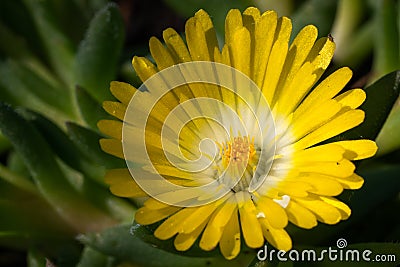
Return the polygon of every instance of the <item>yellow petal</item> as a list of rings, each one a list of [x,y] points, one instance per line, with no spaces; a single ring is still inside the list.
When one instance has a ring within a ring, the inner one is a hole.
[[[159,164],[154,166],[157,172],[161,175],[165,175],[178,178],[185,179],[193,180],[198,179],[207,178],[206,174],[200,173],[195,173],[186,171],[171,165],[163,165]],[[145,170],[153,170],[153,168],[144,167]]]
[[[97,124],[97,126],[101,132],[109,136],[119,140],[122,140],[122,129],[123,123],[119,121],[113,120],[100,120]]]
[[[308,191],[316,194],[328,196],[335,196],[340,194],[343,190],[343,188],[339,182],[338,182],[334,179],[330,179],[328,176],[310,173],[303,173],[298,179],[309,184],[314,188]]]
[[[344,132],[360,124],[364,119],[365,115],[362,110],[350,110],[346,112],[337,116],[333,119],[309,134],[300,140],[295,145],[297,149],[303,149],[311,146],[321,142]]]
[[[280,17],[278,20],[274,38],[275,41],[281,40],[282,41],[288,43],[291,35],[292,29],[292,25],[291,20],[287,17]]]
[[[298,163],[302,163],[313,162],[311,163],[322,161],[332,161],[337,162],[343,159],[343,154],[345,153],[345,149],[339,145],[334,144],[330,143],[313,147],[293,153],[293,162]]]
[[[148,195],[142,190],[131,176],[127,168],[122,169],[112,169],[107,171],[105,175],[105,182],[110,185],[110,191],[115,195],[122,197],[143,197]]]
[[[351,209],[344,203],[332,197],[328,197],[320,196],[321,200],[337,208],[341,214],[342,216],[342,220],[348,219],[351,214]]]
[[[110,101],[104,101],[103,103],[103,107],[106,112],[115,117],[121,120],[123,120],[126,112],[127,106],[124,104],[118,102]]]
[[[198,207],[197,206],[193,213],[185,219],[179,232],[182,233],[190,233],[193,231],[200,225],[205,221],[209,219],[212,214],[220,204],[219,205],[219,201],[202,206]]]
[[[340,141],[333,143],[339,145],[345,149],[346,151],[344,155],[347,159],[352,160],[358,160],[368,158],[374,156],[378,148],[375,142],[370,140],[362,139],[363,140],[358,140]]]
[[[225,44],[222,49],[221,56],[222,61],[221,63],[226,65],[231,66],[231,61],[229,52],[229,48],[227,44]],[[232,103],[230,102],[229,102],[227,103]]]
[[[270,106],[274,97],[276,87],[278,83],[283,66],[286,56],[288,48],[288,44],[285,39],[285,41],[277,40],[279,41],[275,42],[272,48],[266,70],[263,84],[261,88],[264,95]]]
[[[291,127],[292,128],[290,132],[298,139],[303,137],[311,132],[315,130],[327,122],[333,117],[341,110],[342,106],[341,104],[334,100],[327,100],[322,104],[314,108],[310,108],[305,112],[303,112],[301,116],[294,116]]]
[[[142,81],[143,82],[144,82],[149,78],[158,72],[157,68],[154,65],[151,61],[144,57],[140,57],[134,56],[132,60],[132,64],[137,74]]]
[[[226,17],[225,24],[225,44],[229,45],[234,41],[233,37],[235,32],[243,26],[242,17],[241,12],[237,9],[231,9],[228,13]]]
[[[344,189],[352,189],[352,190],[361,188],[364,182],[364,179],[358,175],[354,173],[351,176],[347,177],[332,177],[335,179],[342,185]]]
[[[99,140],[101,148],[101,149],[107,153],[120,158],[125,160],[124,155],[121,140],[111,139],[101,139]]]
[[[175,213],[181,209],[180,207],[170,206],[167,207],[162,209],[156,210],[150,210],[145,207],[140,208],[135,214],[135,219],[137,223],[144,225],[148,225],[162,220],[171,215]]]
[[[259,219],[265,239],[273,246],[279,250],[288,251],[292,248],[292,241],[290,237],[284,229],[272,227],[270,223],[269,224],[268,219],[262,218],[263,219]]]
[[[323,37],[316,41],[305,61],[309,61],[313,65],[315,70],[314,72],[317,76],[317,80],[319,79],[329,65],[334,54],[335,48],[335,43],[328,37]]]
[[[186,218],[196,211],[196,208],[183,208],[163,222],[156,230],[153,235],[162,240],[164,240],[168,239],[172,237],[176,234],[182,229],[182,225]]]
[[[122,103],[126,105],[128,105],[134,94],[136,93],[137,89],[131,85],[127,83],[115,81],[110,82],[110,90],[113,95]]]
[[[210,60],[214,60],[214,54],[217,49],[219,53],[219,47],[215,29],[214,28],[212,21],[209,15],[202,9],[201,9],[195,13],[195,17],[197,21],[201,24],[205,37],[209,55]]]
[[[152,198],[150,198],[146,200],[144,204],[145,207],[150,210],[154,210],[166,208],[170,206],[171,205],[158,201],[159,200]]]
[[[236,30],[233,35],[233,40],[229,47],[230,47],[231,51],[231,60],[234,68],[242,72],[246,75],[250,77],[250,69],[251,47],[251,43],[249,31],[245,27],[241,27]]]
[[[334,224],[338,223],[341,219],[341,214],[338,210],[338,209],[331,205],[321,200],[320,198],[316,197],[309,196],[305,198],[295,198],[294,200],[301,205],[306,208],[313,212],[316,216],[318,220],[327,224]]]
[[[225,227],[232,215],[237,213],[237,206],[236,202],[232,199],[235,197],[231,197],[231,199],[229,199],[224,203],[220,206],[218,210],[214,212],[212,217],[208,223],[205,229],[199,244],[203,250],[209,251],[215,248],[220,240]]]
[[[211,60],[211,57],[205,33],[201,23],[195,17],[191,17],[186,23],[185,28],[186,36],[186,40],[190,53],[192,60],[196,61],[200,61],[204,60],[208,61]]]
[[[264,77],[272,46],[273,44],[276,26],[277,26],[277,16],[276,12],[272,11],[267,11],[263,13],[258,22],[255,26],[254,47],[254,64],[253,62],[254,69],[252,78],[255,82],[260,89],[264,81]]]
[[[287,115],[293,112],[294,110],[311,88],[316,81],[317,77],[314,73],[314,67],[311,63],[307,62],[297,71],[293,78],[291,82],[286,85],[281,91],[277,91],[276,96],[273,101],[279,103],[278,113],[283,115]]]
[[[197,239],[203,230],[208,221],[208,219],[207,219],[201,223],[195,230],[189,233],[179,233],[176,238],[175,237],[174,244],[175,248],[179,251],[185,251],[189,249],[194,243]]]
[[[286,17],[282,17],[278,19],[274,39],[274,43],[269,57],[264,79],[263,85],[261,87],[263,93],[270,106],[273,107],[280,93],[277,89],[278,83],[281,76],[283,67],[285,62],[288,51],[288,44],[292,29],[292,24],[290,19]]]
[[[346,177],[350,176],[354,172],[355,168],[354,164],[350,162],[350,161],[346,159],[343,159],[337,162],[316,162],[308,164],[301,165],[297,167],[300,171],[301,172],[307,173],[308,172],[312,173],[316,173],[334,176],[339,177]]]
[[[181,37],[174,29],[170,28],[169,28],[163,31],[163,38],[168,48],[175,59],[175,61],[184,62],[186,62],[191,61],[191,57],[185,43],[184,42]]]
[[[233,213],[237,212],[237,205],[236,200],[234,196],[233,196],[223,203],[220,209],[216,212],[215,217],[212,222],[216,227],[223,227],[227,224],[229,219]]]
[[[156,63],[159,70],[162,70],[171,66],[177,63],[178,63],[171,54],[166,48],[157,38],[153,37],[151,37],[149,42],[149,46],[151,54]]]
[[[285,211],[280,205],[273,201],[269,198],[265,197],[262,197],[258,199],[257,204],[257,208],[261,210],[270,223],[272,227],[277,228],[285,228],[288,222],[288,218],[287,215]]]
[[[361,89],[352,89],[334,98],[337,101],[344,106],[347,106],[353,109],[357,108],[365,101],[366,97],[366,93]]]
[[[294,116],[295,118],[299,117],[306,111],[311,108],[316,108],[327,100],[332,98],[342,90],[347,83],[348,83],[352,76],[352,72],[348,67],[343,67],[330,75],[320,83],[318,85],[306,98],[296,110]]]
[[[289,221],[298,226],[302,228],[309,229],[313,228],[314,227],[318,224],[316,217],[312,212],[300,205],[294,201],[290,201],[286,209]]]
[[[257,248],[263,246],[264,240],[261,228],[257,218],[257,211],[252,200],[249,198],[244,204],[243,206],[239,208],[240,218],[240,222],[243,235],[245,241],[247,246],[251,248]]]
[[[312,25],[307,25],[299,32],[293,41],[289,49],[283,69],[279,83],[278,88],[282,88],[286,84],[288,85],[292,80],[303,64],[305,60],[313,46],[318,35],[318,31],[316,27]]]
[[[304,197],[308,195],[308,193],[307,192],[313,188],[309,185],[308,184],[299,182],[283,181],[276,186],[277,189],[284,194],[291,196]]]
[[[228,223],[225,227],[219,244],[220,250],[222,254],[225,258],[229,260],[233,259],[239,254],[240,250],[240,230],[239,226],[238,215],[237,213],[233,213]]]
[[[254,63],[255,61],[255,41],[256,43],[255,34],[256,28],[261,16],[259,9],[254,7],[248,7],[243,13],[242,19],[243,21],[243,25],[247,30],[249,32],[250,42],[249,41],[250,47],[250,55],[249,59],[250,63],[250,71],[251,75],[249,77],[254,80],[254,72],[253,74],[255,67]]]

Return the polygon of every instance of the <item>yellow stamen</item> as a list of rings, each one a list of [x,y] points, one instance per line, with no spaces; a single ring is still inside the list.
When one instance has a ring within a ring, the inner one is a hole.
[[[222,165],[222,170],[228,170],[230,175],[232,179],[236,180],[239,178],[240,180],[232,190],[236,192],[246,190],[252,178],[258,162],[258,154],[256,148],[255,150],[254,138],[250,138],[249,136],[241,136],[239,133],[239,136],[233,138],[224,144],[220,145],[220,153]]]

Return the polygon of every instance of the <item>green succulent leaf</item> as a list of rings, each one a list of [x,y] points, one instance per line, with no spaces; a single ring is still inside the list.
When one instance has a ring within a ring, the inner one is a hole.
[[[66,133],[51,121],[42,115],[32,111],[20,108],[18,110],[26,119],[30,121],[46,140],[54,153],[70,167],[78,171],[83,173],[98,183],[103,184],[104,167],[90,161],[79,149]]]
[[[32,181],[26,176],[22,174],[16,172],[0,164],[0,177],[5,181],[21,189],[31,193],[37,195],[38,193],[37,189]],[[14,156],[13,159],[14,159],[18,158]],[[11,154],[14,155],[16,154]]]
[[[374,68],[375,76],[378,78],[388,73],[400,68],[400,53],[399,49],[400,45],[400,39],[398,25],[399,18],[397,12],[397,1],[393,0],[382,0],[375,3],[376,12],[375,17],[374,46],[375,52],[374,61]]]
[[[174,248],[173,240],[163,240],[157,239],[154,235],[154,231],[148,227],[138,224],[134,224],[131,229],[131,234],[134,236],[139,238],[148,244],[150,244],[154,247],[156,247],[168,252],[176,254],[182,253],[178,251]],[[197,244],[194,244],[192,248],[185,252],[185,256],[196,257],[212,257],[221,256],[218,249],[208,252],[201,250]]]
[[[7,240],[13,243],[12,244],[21,248],[26,248],[33,239],[41,240],[52,238],[63,239],[70,238],[74,233],[72,228],[64,222],[52,207],[40,195],[28,192],[20,189],[7,182],[0,179],[0,211],[2,218],[0,221],[0,244],[7,244]],[[47,221],[42,221],[44,217]]]
[[[28,251],[27,260],[27,266],[30,267],[45,267],[46,265],[46,257],[37,251],[31,250]]]
[[[101,211],[87,202],[70,184],[61,170],[50,148],[44,139],[34,127],[19,114],[8,105],[0,103],[0,129],[4,135],[8,138],[27,166],[38,189],[42,195],[59,213],[61,217],[78,231],[82,231],[99,230],[106,226],[112,225],[114,221]]]
[[[108,169],[113,168],[117,168],[126,167],[125,162],[121,159],[112,156],[102,151],[99,144],[99,139],[102,137],[98,133],[74,123],[70,122],[67,125],[67,132],[71,139],[84,155],[92,161],[107,168]]]
[[[396,102],[396,103],[388,117],[385,123],[376,140],[377,144],[379,148],[378,155],[383,155],[394,151],[400,148],[400,127],[399,129],[400,123],[400,97]]]
[[[47,79],[39,71],[38,65],[30,65],[26,64],[14,60],[10,60],[5,64],[11,74],[23,84],[24,88],[26,88],[33,94],[42,101],[69,116],[73,117],[72,104],[70,93],[56,81]],[[12,88],[13,91],[18,90],[18,88]]]
[[[68,165],[75,170],[84,174],[82,177],[82,183],[79,189],[81,194],[93,204],[98,207],[107,212],[114,217],[120,220],[129,220],[134,212],[134,208],[124,200],[111,195],[104,182],[105,167],[89,160],[78,148],[75,143],[71,141],[67,135],[59,128],[49,120],[37,113],[31,111],[18,109],[36,128],[40,132],[55,154]],[[73,172],[68,172],[73,175]]]
[[[76,101],[81,115],[83,119],[88,125],[93,130],[98,131],[97,126],[98,121],[102,119],[111,119],[112,117],[104,111],[103,107],[91,95],[87,93],[85,89],[77,86],[75,91]]]
[[[115,266],[115,262],[114,258],[111,257],[103,254],[95,250],[90,247],[85,247],[82,253],[81,259],[77,265],[77,267],[94,267],[92,266],[101,267],[110,267]]]
[[[37,30],[33,27],[34,21],[29,11],[23,1],[19,0],[13,1],[0,1],[0,56],[2,52],[9,57],[21,59],[28,56],[32,53],[39,57],[44,57],[44,48]]]
[[[89,92],[93,98],[100,102],[112,98],[109,89],[109,84],[115,77],[118,62],[124,39],[124,27],[122,18],[118,7],[114,4],[110,3],[98,12],[92,20],[84,38],[79,47],[75,63],[75,83]]]
[[[339,136],[339,139],[355,139],[364,138],[374,140],[378,135],[392,109],[395,102],[399,96],[400,92],[400,71],[395,71],[389,74],[388,74],[365,89],[367,97],[365,102],[362,104],[360,108],[365,111],[365,119],[363,123],[355,128]]]
[[[106,255],[109,255],[121,260],[129,262],[139,266],[145,266],[154,267],[158,266],[166,267],[189,266],[193,267],[200,266],[204,267],[209,266],[242,266],[244,263],[239,260],[228,261],[221,257],[193,257],[185,256],[184,253],[178,254],[170,253],[147,243],[143,241],[133,233],[131,233],[131,225],[121,225],[116,227],[110,228],[98,234],[93,234],[81,235],[78,239],[84,244]],[[249,259],[244,262],[250,263],[251,259]]]
[[[28,0],[23,0],[33,19],[35,26],[44,45],[47,58],[54,70],[64,83],[71,86],[73,79],[73,68],[75,47],[70,39],[64,34],[60,28],[59,23],[54,16],[55,13],[51,5],[51,1],[47,0],[40,1]]]
[[[0,86],[3,92],[0,94],[6,94],[6,97],[1,99],[2,101],[6,101],[16,105],[21,105],[29,108],[46,114],[50,117],[55,121],[60,123],[69,117],[66,115],[36,96],[35,91],[40,91],[42,88],[35,88],[31,89],[24,79],[23,77],[18,77],[17,73],[13,71],[11,61],[4,62],[0,62]],[[43,94],[46,92],[42,92]]]

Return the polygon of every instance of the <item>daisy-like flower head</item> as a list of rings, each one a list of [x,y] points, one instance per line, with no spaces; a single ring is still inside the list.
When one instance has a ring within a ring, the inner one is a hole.
[[[138,90],[126,83],[111,82],[111,92],[120,102],[104,101],[105,110],[120,120],[101,120],[98,125],[100,130],[111,138],[101,140],[101,147],[106,152],[126,160],[128,168],[110,170],[105,177],[115,195],[123,197],[148,197],[143,206],[135,213],[135,220],[143,226],[160,222],[153,235],[162,240],[173,238],[176,250],[187,251],[198,239],[200,248],[207,251],[218,247],[225,258],[234,259],[240,251],[241,238],[249,248],[259,248],[267,241],[276,248],[288,251],[293,245],[285,229],[289,222],[306,229],[314,228],[318,223],[335,224],[348,218],[351,212],[348,206],[335,198],[345,189],[359,189],[364,180],[355,173],[354,161],[373,156],[378,148],[371,140],[355,140],[321,143],[362,123],[365,113],[358,108],[366,98],[363,89],[354,89],[340,93],[352,76],[351,70],[346,67],[339,69],[317,84],[319,79],[330,63],[336,47],[331,37],[318,38],[317,29],[311,25],[304,27],[289,46],[292,27],[290,19],[278,16],[273,10],[261,14],[257,8],[248,8],[242,14],[237,10],[231,10],[225,19],[225,44],[220,48],[211,19],[202,9],[186,22],[186,42],[171,27],[163,32],[164,44],[156,38],[150,38],[150,52],[155,63],[144,57],[133,57],[133,67],[144,84]]]

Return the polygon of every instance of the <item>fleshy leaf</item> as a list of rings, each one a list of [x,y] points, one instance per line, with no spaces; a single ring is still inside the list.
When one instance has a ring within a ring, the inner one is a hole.
[[[89,129],[83,127],[71,122],[67,123],[67,132],[71,139],[84,155],[92,161],[107,168],[117,168],[126,167],[125,162],[121,159],[112,156],[102,151],[99,144],[99,140],[101,137],[99,134]]]
[[[82,255],[77,267],[90,267],[94,266],[99,267],[111,267],[115,265],[114,262],[116,261],[111,257],[103,254],[95,250],[90,247],[85,247],[82,253]]]
[[[399,49],[400,45],[400,38],[397,22],[399,19],[396,8],[398,4],[396,1],[388,0],[384,0],[380,1],[376,1],[375,7],[376,9],[376,14],[374,18],[375,27],[374,36],[374,75],[379,78],[388,73],[400,68],[400,53]]]
[[[178,251],[174,248],[173,240],[161,240],[155,237],[152,230],[149,227],[140,225],[141,224],[134,224],[131,229],[131,234],[139,238],[145,242],[153,246],[174,254],[178,254],[182,253]],[[195,243],[192,248],[185,252],[185,256],[196,257],[213,257],[221,255],[218,249],[209,252],[207,251],[201,250],[199,246]]]
[[[189,266],[193,267],[200,266],[202,267],[207,266],[243,266],[243,262],[238,259],[229,262],[222,257],[210,257],[206,258],[190,257],[179,254],[173,254],[160,249],[153,245],[146,243],[136,236],[131,234],[130,225],[121,225],[116,227],[110,228],[98,234],[93,234],[81,235],[78,239],[84,244],[102,253],[134,264],[140,266],[145,266],[154,267],[158,266],[162,267]],[[252,260],[250,259],[247,264]]]
[[[80,113],[83,119],[91,128],[93,130],[97,131],[97,122],[102,119],[113,118],[108,114],[107,114],[99,103],[89,94],[81,87],[77,86],[75,92],[76,102],[79,108]]]
[[[0,103],[0,128],[3,134],[8,138],[27,166],[39,191],[43,196],[59,213],[61,217],[78,231],[84,231],[99,230],[114,223],[113,220],[101,211],[87,202],[70,184],[61,170],[50,148],[44,139],[34,127],[8,105]]]
[[[34,21],[25,4],[21,1],[0,1],[0,39],[2,40],[0,43],[0,51],[12,58],[26,58],[30,53],[31,50],[33,54],[43,56],[43,44],[37,31],[33,26],[34,25]]]
[[[68,118],[65,114],[59,111],[41,99],[37,97],[34,92],[36,90],[31,90],[25,82],[24,80],[19,78],[10,66],[10,62],[0,62],[0,86],[6,95],[6,98],[1,101],[7,101],[11,103],[16,105],[20,105],[46,114],[55,121],[59,123],[63,121]]]
[[[355,139],[364,138],[373,140],[377,137],[387,118],[395,102],[399,96],[400,90],[400,71],[395,71],[380,79],[370,86],[365,89],[367,97],[365,102],[359,108],[365,111],[365,121],[360,125],[339,136],[339,140],[348,139]]]
[[[381,155],[389,153],[397,149],[400,149],[400,127],[399,129],[400,123],[400,97],[396,103],[388,117],[385,123],[376,140],[379,149],[378,151],[378,155]]]
[[[90,161],[69,138],[63,131],[50,121],[41,115],[27,110],[18,110],[29,120],[44,137],[54,153],[68,165],[72,168],[84,174],[82,178],[82,185],[80,189],[82,194],[96,206],[107,212],[120,220],[129,220],[134,211],[133,207],[124,200],[116,197],[110,194],[108,189],[105,185],[104,180],[105,167],[103,165]]]
[[[73,115],[71,104],[72,103],[70,94],[66,88],[65,88],[55,80],[50,80],[45,78],[40,72],[39,66],[33,64],[27,63],[24,64],[13,60],[9,60],[6,65],[10,72],[31,92],[37,97],[47,104],[72,117]],[[13,88],[11,90],[17,90],[19,89]]]
[[[43,255],[37,251],[31,250],[28,251],[27,260],[27,266],[30,267],[39,267],[46,266],[46,259],[44,255]]]
[[[101,102],[107,99],[111,99],[111,95],[109,91],[109,84],[115,77],[118,62],[124,39],[124,28],[122,18],[117,6],[111,3],[98,12],[91,22],[85,38],[81,43],[79,47],[75,64],[75,80],[76,84],[86,89],[97,101]]]
[[[65,84],[71,85],[72,81],[72,75],[74,55],[74,46],[70,39],[62,32],[56,20],[53,16],[55,12],[52,10],[50,1],[46,0],[42,1],[37,1],[23,0],[33,18],[34,23],[37,30],[46,49],[44,50],[47,54],[48,59],[57,74],[61,77]]]
[[[103,184],[104,167],[100,165],[90,162],[89,159],[84,156],[79,149],[61,129],[49,120],[40,114],[35,112],[23,109],[19,109],[20,113],[22,113],[26,119],[30,121],[42,135],[50,146],[53,152],[69,166],[74,169],[85,174],[94,180],[101,184]]]
[[[69,238],[74,235],[74,231],[67,225],[63,221],[51,206],[40,195],[31,193],[21,190],[6,182],[0,180],[0,191],[1,195],[0,200],[0,213],[3,217],[0,221],[0,240],[7,238],[22,241],[19,247],[23,247],[27,245],[26,240],[38,238],[39,239],[50,238],[57,235],[59,239]],[[46,221],[42,220],[46,217]],[[28,220],[25,218],[31,218]]]

